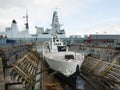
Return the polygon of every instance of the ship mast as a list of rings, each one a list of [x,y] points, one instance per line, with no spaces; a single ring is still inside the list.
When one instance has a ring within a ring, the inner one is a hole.
[[[28,18],[28,11],[26,9],[26,16],[24,16],[22,17],[26,19],[25,26],[25,32],[28,33],[29,33],[29,29]]]
[[[57,12],[56,9],[53,13],[52,24],[51,23],[52,29],[51,33],[54,34],[56,34],[60,32],[60,26],[58,18]]]

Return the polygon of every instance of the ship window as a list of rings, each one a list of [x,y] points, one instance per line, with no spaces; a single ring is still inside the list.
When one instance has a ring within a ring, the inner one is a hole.
[[[72,55],[65,55],[65,59],[74,59],[74,56]]]
[[[66,51],[66,46],[57,46],[58,50],[58,52],[62,52]]]

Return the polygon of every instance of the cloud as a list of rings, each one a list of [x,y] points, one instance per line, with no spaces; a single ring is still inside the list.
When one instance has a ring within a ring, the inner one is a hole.
[[[88,11],[92,4],[98,3],[102,0],[0,0],[0,30],[4,30],[2,29],[10,25],[12,20],[15,18],[19,26],[19,29],[22,30],[23,28],[24,21],[22,17],[24,16],[26,12],[26,8],[28,9],[29,19],[29,23],[31,32],[33,32],[35,31],[34,27],[37,26],[43,27],[45,28],[50,27],[51,22],[52,18],[53,11],[54,11],[56,7],[58,8],[58,12],[60,24],[64,24],[63,27],[65,30],[67,35],[76,34],[95,34],[96,32],[101,33],[107,32],[108,33],[113,33],[117,32],[117,34],[120,30],[120,22],[113,22],[114,20],[112,21],[100,24],[94,24],[100,22],[100,20],[98,20],[101,16],[95,14],[91,14],[90,11],[88,13],[84,13]],[[92,21],[94,22],[92,25]],[[90,18],[92,19],[89,19]]]
[[[19,7],[17,8],[21,7],[25,7],[33,3],[34,0],[0,0],[0,8],[3,9],[7,9],[14,8]]]
[[[80,12],[80,8],[79,8],[82,4],[83,3],[82,0],[74,0],[76,1],[70,0],[0,0],[0,13],[1,17],[0,18],[3,18],[0,20],[4,23],[6,22],[10,22],[13,20],[11,19],[16,19],[19,25],[20,23],[20,26],[23,22],[22,16],[25,15],[26,8],[28,9],[29,17],[29,21],[32,21],[33,24],[43,26],[41,25],[45,25],[46,28],[51,22],[52,17],[52,13],[55,9],[57,6],[58,10],[58,14],[61,20],[62,19],[63,21],[63,22],[62,22],[60,23],[64,23],[64,22],[65,21],[61,18],[70,18],[74,16],[75,12],[79,12],[77,11],[78,7]]]
[[[87,35],[99,33],[97,34],[119,34],[120,32],[120,21],[111,21],[109,22],[103,22],[105,23],[91,25],[91,24],[83,26],[84,27],[76,27],[72,28],[68,31],[67,32],[67,36],[71,35],[73,32],[75,36],[76,35],[82,35],[87,34]]]

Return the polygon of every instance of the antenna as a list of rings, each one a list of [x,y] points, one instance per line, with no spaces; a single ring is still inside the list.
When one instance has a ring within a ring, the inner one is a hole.
[[[53,7],[52,10],[57,11],[62,8],[58,8],[57,5],[54,9]]]
[[[25,27],[26,25],[25,29],[28,30],[29,30],[28,19],[28,10],[26,8],[26,16],[24,16],[22,17],[26,19],[26,20]],[[27,32],[28,32],[28,31],[27,30]]]
[[[56,6],[55,8],[55,12],[56,11],[59,9],[61,9]]]

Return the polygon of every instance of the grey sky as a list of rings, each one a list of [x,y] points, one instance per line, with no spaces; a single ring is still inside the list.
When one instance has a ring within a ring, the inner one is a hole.
[[[76,35],[90,34],[94,34],[97,32],[100,34],[104,34],[102,33],[106,32],[109,34],[116,34],[120,33],[120,13],[119,11],[120,7],[119,2],[120,4],[120,0],[0,0],[0,31],[2,31],[6,29],[4,28],[10,26],[12,20],[15,19],[17,20],[19,30],[23,30],[24,21],[26,21],[22,18],[25,14],[26,12],[26,9],[28,9],[29,19],[30,31],[31,33],[35,32],[35,28],[33,27],[38,26],[46,28],[50,26],[52,18],[52,14],[56,7],[58,8],[58,12],[59,18],[60,23],[63,24],[63,28],[65,29],[67,35],[75,34]]]

